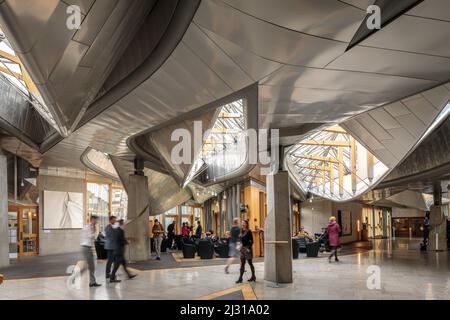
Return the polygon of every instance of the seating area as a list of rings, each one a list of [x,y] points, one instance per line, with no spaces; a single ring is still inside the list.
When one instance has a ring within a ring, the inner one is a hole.
[[[194,259],[197,255],[201,259],[227,258],[230,256],[228,255],[229,249],[228,242],[224,237],[219,240],[213,239],[206,239],[184,238],[180,237],[175,237],[174,241],[176,249],[182,251],[184,259]]]
[[[306,257],[318,257],[319,252],[321,248],[321,244],[319,240],[315,240],[315,241],[310,240],[305,237],[295,237],[291,239],[293,240],[292,241],[293,259],[298,259],[299,257],[299,253],[306,253]]]
[[[175,245],[177,249],[182,251],[183,255],[183,259],[195,259],[196,256],[202,259],[209,259],[220,258],[225,259],[229,257],[229,246],[227,241],[224,237],[219,240],[183,238],[179,237],[177,243],[177,237],[175,240]],[[326,251],[325,244],[319,237],[313,241],[304,237],[294,237],[292,240],[293,259],[298,259],[300,253],[306,254],[306,257],[318,257],[320,251],[321,252]]]

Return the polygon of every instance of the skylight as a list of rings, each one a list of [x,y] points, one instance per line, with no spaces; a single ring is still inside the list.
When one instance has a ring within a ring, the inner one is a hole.
[[[5,81],[18,91],[26,100],[28,100],[39,113],[49,124],[57,130],[59,129],[54,119],[39,93],[36,87],[21,61],[12,48],[6,37],[0,29],[0,80]]]
[[[372,186],[388,171],[388,167],[380,161],[340,126],[335,125],[311,134],[294,146],[288,153],[287,162],[288,168],[297,184],[305,194],[310,193],[336,201],[345,201],[364,193]]]
[[[221,107],[217,118],[210,133],[204,142],[199,157],[198,157],[185,180],[185,185],[191,181],[199,174],[206,171],[207,179],[212,178],[218,178],[239,168],[245,162],[247,153],[246,150],[239,150],[245,145],[246,129],[246,123],[244,113],[244,101],[240,99]]]

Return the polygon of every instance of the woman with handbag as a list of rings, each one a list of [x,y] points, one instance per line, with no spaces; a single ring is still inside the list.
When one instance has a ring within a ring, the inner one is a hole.
[[[252,250],[253,244],[253,237],[252,232],[249,228],[248,220],[242,221],[242,225],[240,237],[241,241],[240,260],[241,258],[240,276],[236,283],[242,283],[243,279],[243,275],[245,271],[245,266],[246,260],[249,265],[252,273],[251,279],[248,279],[249,282],[256,281],[255,270],[252,262],[253,254]]]
[[[335,261],[338,262],[339,260],[337,254],[337,250],[340,245],[339,233],[341,232],[341,229],[334,216],[333,216],[329,218],[329,223],[327,227],[327,232],[328,236],[329,244],[332,250],[332,251],[328,259],[330,263],[333,256],[335,257]]]

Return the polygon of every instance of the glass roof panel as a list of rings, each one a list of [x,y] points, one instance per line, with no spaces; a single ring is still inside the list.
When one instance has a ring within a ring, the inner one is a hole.
[[[367,191],[388,171],[388,167],[382,163],[340,126],[336,125],[315,132],[311,134],[290,149],[287,156],[287,166],[296,183],[305,194],[310,193],[336,201],[346,201]]]
[[[202,172],[206,172],[207,179],[217,179],[241,167],[245,161],[247,156],[246,133],[247,124],[244,114],[244,100],[240,99],[221,107],[217,118],[208,136],[204,142],[201,152],[188,175],[185,184],[189,182]]]
[[[59,132],[59,129],[47,106],[46,106],[35,85],[31,79],[17,55],[15,53],[0,27],[0,80],[5,81],[17,90],[24,98],[28,100],[44,119]]]

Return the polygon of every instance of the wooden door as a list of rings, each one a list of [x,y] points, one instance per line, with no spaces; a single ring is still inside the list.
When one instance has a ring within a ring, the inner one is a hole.
[[[18,242],[19,256],[33,256],[38,255],[39,251],[39,224],[38,207],[18,207],[18,236],[19,234]]]

